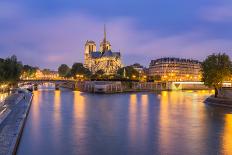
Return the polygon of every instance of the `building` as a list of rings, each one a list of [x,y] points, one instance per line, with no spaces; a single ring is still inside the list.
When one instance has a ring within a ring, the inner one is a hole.
[[[102,42],[100,44],[100,49],[101,50],[97,51],[96,44],[94,41],[87,41],[85,45],[85,52],[84,59],[85,57],[84,66],[87,68],[93,73],[95,73],[100,70],[104,71],[104,73],[108,75],[116,73],[118,69],[122,67],[121,59],[121,55],[120,52],[112,52],[111,45],[109,41],[107,41],[106,36],[106,30],[104,26],[104,38]]]
[[[152,60],[149,67],[149,76],[152,76],[159,75],[163,81],[201,81],[202,76],[201,69],[201,64],[199,61],[195,60],[188,59],[172,58],[162,58],[160,59]]]
[[[59,78],[59,75],[57,71],[51,71],[47,69],[42,70],[38,69],[37,69],[35,74],[35,78],[38,79],[55,79]]]

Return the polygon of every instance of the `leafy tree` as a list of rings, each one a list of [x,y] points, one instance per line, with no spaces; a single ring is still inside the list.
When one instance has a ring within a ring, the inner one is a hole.
[[[220,54],[214,54],[210,55],[206,58],[202,64],[203,79],[202,77],[202,79],[205,85],[210,87],[214,87],[215,91],[215,97],[219,96],[218,95],[218,90],[221,88],[224,81],[230,78],[232,71],[231,73],[232,64],[230,60],[229,56],[224,53],[223,54],[219,53]]]
[[[0,82],[3,82],[4,80],[4,59],[1,59],[0,57]]]
[[[91,74],[90,70],[84,67],[82,63],[74,63],[72,66],[71,70],[70,73],[71,71],[71,76],[75,78],[76,78],[76,75],[82,75],[86,77],[89,77]]]
[[[128,78],[132,80],[134,80],[138,79],[139,75],[139,72],[136,70],[131,66],[128,66],[121,68],[117,71],[117,75],[118,74],[123,78],[127,78],[128,80]]]
[[[60,77],[68,77],[70,70],[70,68],[65,64],[63,64],[59,66],[58,71]]]
[[[0,70],[0,78],[2,82],[6,82],[11,84],[15,84],[19,79],[21,74],[22,66],[21,62],[18,61],[16,56],[14,55],[9,58],[4,59],[6,60],[1,59],[0,62],[1,69]]]

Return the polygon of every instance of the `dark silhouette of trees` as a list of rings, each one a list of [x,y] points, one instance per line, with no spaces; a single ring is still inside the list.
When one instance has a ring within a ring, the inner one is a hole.
[[[16,84],[16,83],[20,78],[21,73],[23,66],[22,68],[22,63],[18,61],[16,56],[14,55],[9,58],[4,59],[0,59],[0,82],[3,83],[7,83],[12,85]]]
[[[58,69],[59,76],[62,77],[68,77],[69,76],[70,68],[69,69],[68,65],[65,64],[61,64]]]

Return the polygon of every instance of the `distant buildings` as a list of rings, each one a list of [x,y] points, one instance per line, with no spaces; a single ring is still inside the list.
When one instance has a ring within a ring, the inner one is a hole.
[[[121,59],[121,55],[120,52],[112,52],[110,42],[106,40],[106,31],[104,27],[104,38],[102,42],[100,44],[100,49],[101,50],[97,51],[95,42],[93,41],[87,41],[85,45],[85,52],[84,59],[85,57],[84,66],[87,68],[93,73],[95,73],[100,70],[102,70],[106,75],[114,74],[116,73],[118,69],[122,67]]]
[[[38,79],[54,79],[59,78],[59,75],[57,71],[53,71],[46,69],[43,70],[37,69],[35,74],[35,78]]]
[[[201,64],[199,61],[195,60],[188,59],[172,58],[162,58],[160,59],[152,60],[149,67],[148,75],[151,76],[159,75],[160,76],[162,81],[201,81],[202,74],[201,73]]]

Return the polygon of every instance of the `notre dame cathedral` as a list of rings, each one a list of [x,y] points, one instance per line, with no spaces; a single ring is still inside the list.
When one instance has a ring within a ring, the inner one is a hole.
[[[100,70],[104,71],[105,74],[110,75],[114,74],[116,73],[118,69],[122,67],[121,59],[121,55],[120,52],[112,52],[111,47],[111,45],[109,41],[107,41],[106,36],[106,30],[104,26],[104,38],[102,42],[100,44],[100,49],[101,50],[97,51],[95,42],[93,41],[87,41],[85,45],[85,52],[84,59],[85,57],[84,66],[87,68],[93,73],[95,73]]]

